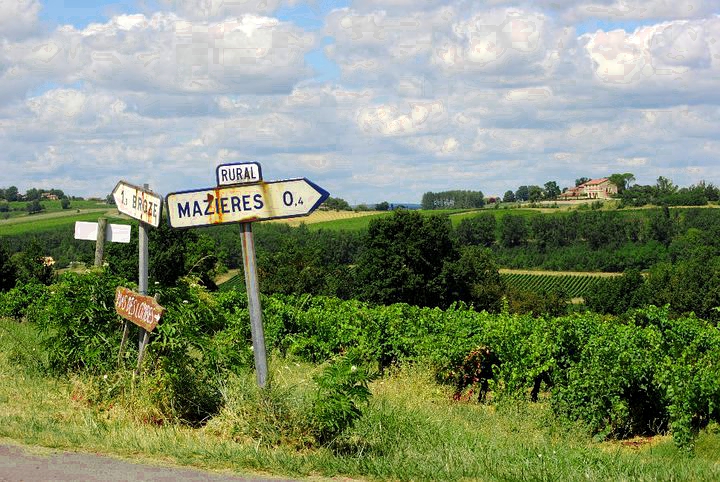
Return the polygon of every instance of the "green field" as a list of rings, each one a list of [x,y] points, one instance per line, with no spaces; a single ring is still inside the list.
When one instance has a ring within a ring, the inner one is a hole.
[[[113,216],[108,214],[106,209],[78,213],[74,211],[67,212],[67,215],[56,215],[64,213],[50,213],[46,215],[41,214],[28,217],[0,221],[0,236],[14,236],[53,230],[60,229],[70,228],[74,225],[76,221],[85,221],[90,222],[95,221],[102,216],[107,217],[114,222],[118,222],[122,224],[128,224],[129,220],[122,218],[117,215]]]
[[[342,230],[353,231],[358,231],[367,229],[371,220],[392,215],[391,211],[359,217],[348,218],[316,223],[308,224],[308,228],[314,231],[324,229],[338,231]],[[457,224],[455,220],[455,216],[471,216],[484,210],[476,210],[457,209],[453,210],[417,210],[425,215],[436,215],[445,214],[450,215],[453,224]]]
[[[349,231],[358,231],[366,229],[372,219],[388,216],[390,212],[364,216],[341,219],[316,223],[307,224],[308,229],[312,231],[317,231],[323,229],[335,231],[340,231],[344,230]]]
[[[40,203],[44,208],[40,214],[59,212],[63,211],[72,212],[78,209],[84,210],[89,209],[99,209],[103,208],[107,209],[113,207],[103,202],[83,200],[70,201],[70,207],[64,211],[62,208],[60,199],[56,201],[50,200],[41,200]],[[5,215],[11,219],[35,216],[27,214],[27,209],[28,201],[14,201],[8,203],[10,211],[5,213],[0,213],[0,216]]]

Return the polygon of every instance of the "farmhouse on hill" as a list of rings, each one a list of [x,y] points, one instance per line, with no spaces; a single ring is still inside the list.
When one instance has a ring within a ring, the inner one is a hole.
[[[576,187],[568,189],[558,197],[561,199],[570,200],[575,199],[609,199],[618,192],[616,185],[610,182],[608,178],[600,178],[598,179],[593,179]]]

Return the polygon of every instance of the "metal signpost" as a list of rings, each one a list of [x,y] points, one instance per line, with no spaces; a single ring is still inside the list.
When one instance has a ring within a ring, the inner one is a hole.
[[[139,221],[139,235],[138,239],[139,249],[139,269],[138,286],[140,295],[146,295],[148,284],[148,226],[158,227],[162,209],[162,197],[150,190],[148,184],[138,187],[121,180],[117,184],[113,190],[112,194],[119,211]],[[149,331],[141,325],[138,344],[138,362],[136,373],[139,372],[144,353],[149,340]],[[128,335],[129,327],[127,319],[124,324],[121,346],[121,352]]]
[[[254,245],[251,222],[271,219],[296,217],[308,215],[329,197],[329,193],[305,178],[279,181],[263,182],[259,163],[220,164],[216,169],[218,187],[173,193],[166,195],[168,220],[172,228],[186,228],[231,223],[240,223],[244,270],[248,301],[257,383],[262,389],[267,385],[267,364]]]

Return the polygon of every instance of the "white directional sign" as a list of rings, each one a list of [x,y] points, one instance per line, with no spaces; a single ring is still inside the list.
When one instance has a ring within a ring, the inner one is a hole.
[[[242,163],[222,164],[216,167],[217,186],[225,186],[243,184],[254,183],[262,181],[262,176],[260,164],[256,162],[250,162],[246,163]]]
[[[144,222],[155,227],[159,227],[160,218],[162,207],[162,198],[158,195],[149,190],[129,184],[123,181],[119,181],[112,193],[114,199],[117,206],[118,211],[133,218]]]
[[[131,235],[131,225],[121,225],[111,224],[107,223],[106,228],[105,241],[112,242],[129,243]],[[80,240],[86,240],[95,241],[97,238],[98,222],[85,222],[77,221],[75,224],[75,229],[74,238]]]
[[[172,227],[177,228],[229,223],[258,221],[270,219],[296,217],[308,215],[327,199],[329,193],[307,179],[297,179],[229,187],[220,187],[173,193],[166,195],[169,222]]]

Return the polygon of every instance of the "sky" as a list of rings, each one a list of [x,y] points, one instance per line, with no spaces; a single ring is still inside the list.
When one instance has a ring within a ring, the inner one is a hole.
[[[305,177],[350,203],[419,202],[424,192],[466,188],[494,196],[527,185],[556,181],[561,187],[574,186],[576,178],[632,172],[639,184],[653,184],[660,175],[686,186],[704,181],[720,185],[720,1],[714,0],[539,0],[532,1],[398,0],[0,0],[0,187],[59,188],[72,195],[106,197],[119,180],[150,187],[159,194],[213,187],[217,164],[250,161],[260,162],[265,181]]]

